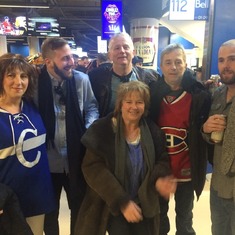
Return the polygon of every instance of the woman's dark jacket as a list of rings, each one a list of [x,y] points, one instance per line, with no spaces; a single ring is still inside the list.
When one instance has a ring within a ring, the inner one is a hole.
[[[109,112],[109,105],[111,101],[112,94],[111,89],[112,72],[112,68],[102,68],[93,73],[91,72],[88,74],[90,79],[91,85],[95,96],[98,102],[99,106],[99,111],[100,117],[102,117],[106,116]],[[138,80],[142,81],[148,85],[153,81],[155,81],[160,77],[158,73],[154,70],[146,69],[138,67],[133,67],[133,71],[136,75]]]
[[[190,72],[186,71],[183,76],[181,85],[184,91],[189,92],[192,96],[192,100],[190,112],[190,120],[188,132],[189,139],[188,137],[189,152],[191,167],[192,183],[198,199],[204,187],[207,165],[207,143],[203,139],[201,133],[201,128],[203,124],[207,119],[209,113],[211,102],[211,96],[209,92],[205,89],[203,85],[195,80]],[[150,116],[153,121],[157,122],[160,112],[161,112],[160,107],[162,100],[171,90],[170,86],[165,82],[164,77],[155,82],[151,83],[150,88],[151,99],[150,112]]]
[[[3,210],[3,212],[0,216],[0,234],[3,235],[33,235],[33,234],[29,226],[26,221],[24,216],[21,210],[20,205],[18,199],[16,195],[12,190],[11,188],[6,185],[0,183],[0,211]]]
[[[88,187],[85,197],[79,212],[77,222],[75,228],[75,235],[105,235],[108,219],[110,214],[115,215],[119,215],[121,206],[126,204],[130,199],[129,195],[120,184],[114,175],[115,169],[115,135],[112,122],[112,114],[109,115],[94,122],[84,135],[81,142],[86,146],[87,150],[83,163],[82,168]],[[145,199],[141,201],[142,206],[145,205],[146,211],[146,215],[143,210],[145,218],[147,214],[154,214],[155,229],[157,235],[157,222],[159,218],[159,211],[158,194],[154,186],[157,178],[163,176],[170,175],[169,159],[166,151],[165,136],[163,132],[153,122],[149,120],[148,125],[151,134],[153,138],[155,153],[155,165],[152,172],[150,172],[151,177],[144,180],[140,186],[138,194],[141,194]],[[156,204],[157,212],[153,212],[152,206]],[[151,191],[153,193],[147,193]]]

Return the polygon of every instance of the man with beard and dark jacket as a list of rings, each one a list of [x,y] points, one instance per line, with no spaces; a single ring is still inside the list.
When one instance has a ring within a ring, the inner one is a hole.
[[[176,227],[176,234],[185,235],[194,235],[196,234],[192,226],[193,214],[194,191],[198,199],[204,187],[207,165],[207,145],[201,134],[201,128],[208,116],[210,105],[210,95],[205,89],[202,84],[195,80],[191,72],[187,70],[186,55],[183,47],[179,44],[170,44],[161,52],[161,68],[163,77],[150,85],[151,97],[150,117],[162,128],[166,135],[168,153],[170,157],[171,167],[174,175],[178,183],[175,195]],[[168,209],[168,201],[161,198],[160,235],[166,235],[170,229],[169,220],[167,215]]]
[[[73,55],[67,41],[61,38],[47,38],[42,45],[42,56],[46,65],[41,70],[38,80],[38,87],[36,101],[47,131],[47,144],[49,164],[57,202],[57,209],[52,213],[46,215],[44,229],[46,235],[59,235],[59,226],[58,222],[60,198],[62,187],[65,190],[71,214],[71,235],[73,235],[73,229],[79,207],[82,201],[86,186],[81,170],[81,165],[85,151],[84,147],[80,141],[81,137],[92,122],[98,118],[98,113],[97,102],[93,93],[88,76],[81,72],[72,69],[74,65]]]
[[[110,61],[112,61],[112,67],[110,68],[107,67],[103,69],[97,70],[96,73],[89,73],[89,76],[94,93],[97,100],[99,104],[99,109],[100,117],[103,117],[114,110],[114,106],[116,98],[116,91],[118,87],[121,83],[130,81],[139,80],[144,82],[149,85],[153,81],[158,80],[159,74],[153,70],[145,69],[133,66],[132,61],[134,54],[134,46],[131,38],[129,34],[125,33],[118,33],[111,38],[109,43],[109,47],[108,54]]]

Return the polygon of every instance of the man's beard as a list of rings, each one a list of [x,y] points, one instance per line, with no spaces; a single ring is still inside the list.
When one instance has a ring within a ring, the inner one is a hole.
[[[222,72],[220,75],[221,82],[226,85],[231,85],[235,84],[235,76],[234,72],[233,75],[230,79],[226,79],[226,77],[225,79],[226,75],[224,76]]]
[[[62,69],[61,71],[56,64],[55,62],[54,64],[54,71],[61,79],[65,80],[72,77],[72,75],[70,76],[65,76],[63,72],[62,73]]]

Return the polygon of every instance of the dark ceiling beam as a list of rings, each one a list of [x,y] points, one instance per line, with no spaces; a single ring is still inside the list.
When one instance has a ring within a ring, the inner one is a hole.
[[[55,6],[60,4],[58,2],[57,0],[51,0],[49,1],[55,5]],[[67,17],[66,16],[62,8],[63,7],[59,7],[59,9],[63,17]]]
[[[101,30],[100,30],[95,27],[84,21],[82,21],[83,23],[91,28],[96,31],[100,34],[101,34]]]
[[[37,8],[34,6],[50,7],[47,3],[40,1],[42,2],[23,1],[25,2],[19,1],[1,1],[0,4],[0,6],[1,4],[3,8],[14,8],[13,6],[15,5],[16,7],[15,8],[21,8],[22,5],[22,8],[25,8],[25,6],[31,6],[35,8]],[[4,6],[2,5],[6,6],[6,7],[3,7]]]
[[[83,20],[88,21],[99,21],[102,19],[98,18],[93,18],[95,17],[91,18],[87,18],[81,17],[83,18],[79,17],[59,17],[59,20],[62,21],[75,21],[73,20],[78,21],[85,21]]]
[[[67,4],[69,5],[54,5],[49,7],[52,8],[56,8],[71,9],[76,9],[76,8],[80,9],[82,8],[84,10],[90,10],[94,11],[92,10],[98,10],[96,11],[100,10],[100,6],[86,6],[82,5],[84,6],[80,5],[71,5]]]
[[[75,5],[65,4],[51,4],[51,2],[45,3],[47,2],[32,2],[12,1],[2,1],[1,0],[0,5],[7,5],[5,6],[12,5],[22,6],[23,9],[25,5],[30,6],[49,6],[49,9],[60,8],[62,8],[66,10],[69,9],[82,9],[82,11],[92,11],[96,10],[98,11],[100,10],[100,6],[92,6],[88,4],[89,5],[83,5],[85,4],[80,5],[79,2]],[[13,7],[12,7],[10,8],[15,8]]]

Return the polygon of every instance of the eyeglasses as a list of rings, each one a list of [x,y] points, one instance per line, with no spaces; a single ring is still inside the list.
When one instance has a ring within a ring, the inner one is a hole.
[[[61,86],[61,85],[57,86],[54,86],[54,90],[56,94],[60,96],[59,100],[59,104],[64,105],[65,105],[65,99],[66,101],[65,96],[63,90]]]

